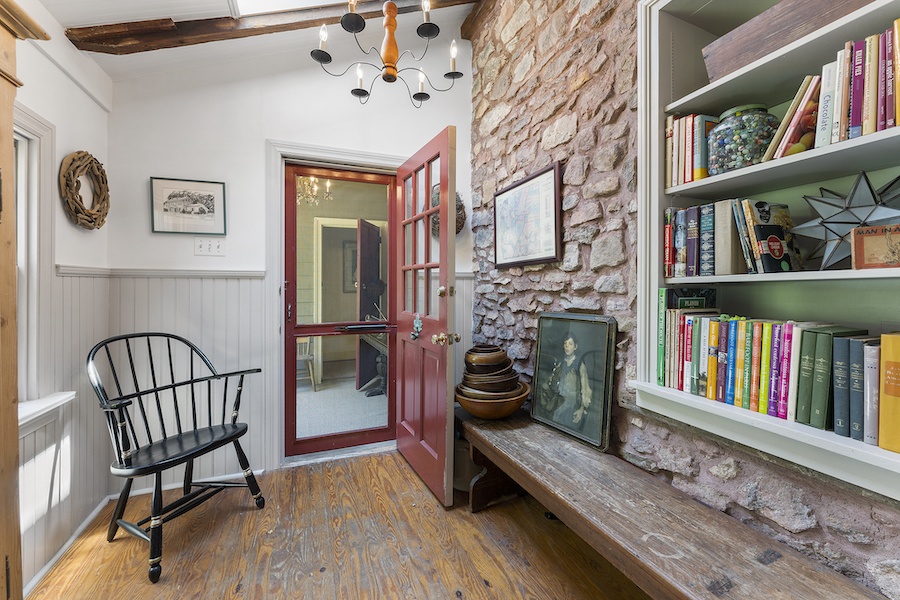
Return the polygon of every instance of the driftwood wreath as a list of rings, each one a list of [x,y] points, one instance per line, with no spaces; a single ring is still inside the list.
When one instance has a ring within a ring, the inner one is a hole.
[[[85,151],[76,151],[65,157],[60,168],[59,179],[60,190],[66,212],[75,224],[86,229],[97,229],[103,226],[109,209],[109,191],[106,173],[101,163],[89,153]],[[81,176],[87,176],[92,184],[93,196],[90,208],[86,206],[80,193],[81,181]]]

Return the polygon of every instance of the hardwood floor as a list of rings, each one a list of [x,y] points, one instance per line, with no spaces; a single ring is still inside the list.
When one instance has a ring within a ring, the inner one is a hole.
[[[389,452],[283,469],[263,475],[259,480],[267,501],[265,509],[257,510],[245,489],[230,489],[165,526],[161,580],[155,585],[147,581],[148,544],[120,530],[114,542],[106,543],[106,530],[113,506],[111,502],[28,596],[28,600],[121,598],[131,600],[171,598],[330,599],[351,600],[359,598],[459,599],[614,600],[645,599],[645,595],[560,522],[545,518],[543,508],[532,497],[517,498],[473,515],[465,509],[465,495],[458,493],[454,507],[444,510],[397,452]],[[147,509],[148,495],[131,499],[126,517]]]

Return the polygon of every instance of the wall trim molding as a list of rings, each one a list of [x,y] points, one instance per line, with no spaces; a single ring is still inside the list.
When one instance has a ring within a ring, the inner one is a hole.
[[[132,278],[163,279],[178,278],[201,279],[265,279],[266,271],[203,270],[159,269],[128,269],[87,267],[56,264],[56,276],[67,277]]]

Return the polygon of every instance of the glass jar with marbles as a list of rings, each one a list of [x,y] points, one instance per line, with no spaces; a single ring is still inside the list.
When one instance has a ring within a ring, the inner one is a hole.
[[[710,131],[708,139],[709,153],[709,175],[715,175],[761,162],[764,154],[779,125],[779,119],[767,111],[767,107],[762,104],[746,104],[729,109],[720,116],[718,124]]]

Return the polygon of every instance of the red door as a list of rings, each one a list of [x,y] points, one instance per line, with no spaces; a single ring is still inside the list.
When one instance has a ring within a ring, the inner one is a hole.
[[[454,249],[451,243],[455,230],[455,184],[455,127],[448,127],[405,163],[397,172],[397,201],[393,214],[401,226],[394,240],[399,274],[394,290],[398,312],[396,342],[397,372],[397,448],[445,507],[452,505],[453,439],[453,344],[456,340],[453,320],[454,274]]]

